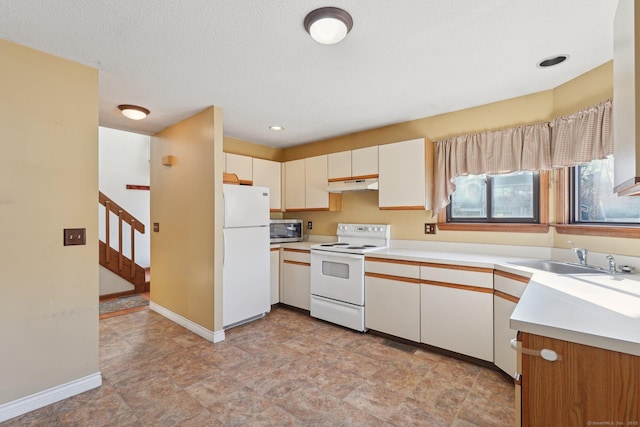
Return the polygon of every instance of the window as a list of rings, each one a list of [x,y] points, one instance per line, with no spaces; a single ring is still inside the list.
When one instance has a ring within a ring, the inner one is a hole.
[[[538,172],[521,171],[507,174],[495,175],[469,175],[456,178],[456,190],[451,197],[451,202],[447,208],[447,222],[525,223],[539,223],[539,191],[540,185]]]
[[[592,161],[586,164],[571,168],[571,222],[575,224],[619,224],[623,225],[640,224],[640,197],[618,197],[613,191],[613,157],[611,156],[605,159]]]

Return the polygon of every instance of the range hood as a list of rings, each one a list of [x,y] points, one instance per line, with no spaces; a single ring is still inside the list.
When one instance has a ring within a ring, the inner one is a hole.
[[[340,193],[354,191],[378,191],[378,178],[364,178],[362,179],[352,179],[339,181],[329,182],[329,187],[328,185],[327,191],[331,193]]]

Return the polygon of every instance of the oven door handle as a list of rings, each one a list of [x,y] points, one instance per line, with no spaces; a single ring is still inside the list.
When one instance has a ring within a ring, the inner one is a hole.
[[[329,257],[333,257],[346,258],[351,259],[360,260],[364,258],[364,254],[354,254],[339,252],[335,252],[313,249],[312,248],[311,253],[318,256]]]

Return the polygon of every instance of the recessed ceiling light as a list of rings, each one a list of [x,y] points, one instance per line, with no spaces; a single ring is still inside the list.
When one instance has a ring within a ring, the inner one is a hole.
[[[273,131],[283,131],[285,127],[277,125],[271,125],[273,126],[269,126],[269,129]]]
[[[146,118],[146,116],[150,114],[149,110],[143,107],[137,106],[136,105],[122,104],[123,105],[118,105],[118,109],[122,112],[123,115],[130,119],[135,120],[140,120]]]
[[[312,11],[304,18],[304,27],[314,40],[322,44],[331,45],[339,42],[343,40],[353,27],[353,20],[350,14],[342,9],[334,7],[324,7]]]
[[[538,63],[537,66],[539,68],[546,68],[554,66],[564,62],[569,58],[569,55],[555,55],[557,56],[550,57],[543,60]]]

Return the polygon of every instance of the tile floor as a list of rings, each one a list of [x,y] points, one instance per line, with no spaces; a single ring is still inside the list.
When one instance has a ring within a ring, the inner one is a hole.
[[[514,396],[512,383],[498,372],[422,350],[409,353],[385,345],[383,338],[344,329],[284,308],[276,308],[264,319],[227,331],[225,341],[214,345],[152,311],[147,310],[100,320],[100,365],[104,386],[5,422],[5,426],[174,426],[479,426],[511,426],[514,422]]]

